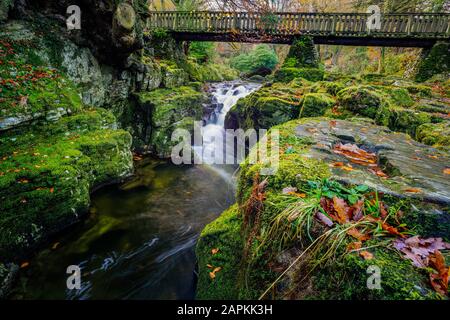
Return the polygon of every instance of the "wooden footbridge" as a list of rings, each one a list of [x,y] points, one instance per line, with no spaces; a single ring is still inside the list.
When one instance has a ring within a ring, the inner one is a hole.
[[[165,30],[178,40],[195,41],[252,42],[290,44],[297,37],[307,35],[313,37],[315,44],[326,44],[366,46],[423,47],[430,47],[438,41],[448,41],[450,37],[450,14],[444,13],[421,13],[381,14],[378,26],[372,15],[361,13],[304,13],[282,12],[270,13],[201,11],[188,12],[168,11],[148,12],[146,26],[147,30]]]

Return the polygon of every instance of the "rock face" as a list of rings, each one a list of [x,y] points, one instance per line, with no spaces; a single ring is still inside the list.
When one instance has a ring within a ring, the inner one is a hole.
[[[137,98],[138,102],[136,111],[146,118],[145,123],[147,123],[146,127],[136,129],[144,134],[142,139],[135,141],[135,147],[150,150],[156,155],[162,158],[169,158],[171,154],[171,149],[177,142],[171,142],[172,132],[178,128],[187,130],[191,133],[194,129],[194,121],[202,121],[204,105],[206,102],[206,95],[189,86],[183,86],[171,89],[159,89],[151,92],[139,94]],[[146,146],[141,144],[148,141]]]
[[[296,136],[302,139],[311,139],[311,147],[305,156],[324,161],[331,164],[337,162],[351,162],[343,156],[333,153],[333,147],[340,143],[344,144],[348,143],[357,145],[361,148],[376,154],[380,165],[385,168],[385,173],[389,176],[388,180],[381,178],[368,171],[366,167],[353,164],[354,170],[346,171],[339,168],[333,168],[332,172],[335,179],[351,184],[365,184],[384,193],[391,194],[397,197],[411,197],[446,205],[450,205],[450,181],[444,171],[450,162],[447,154],[428,146],[418,143],[405,134],[395,133],[384,127],[374,125],[367,122],[356,120],[352,121],[336,120],[330,123],[330,120],[309,120],[299,125],[295,129]],[[416,193],[407,192],[418,188]]]
[[[0,205],[0,259],[3,263],[23,257],[49,237],[76,222],[88,211],[90,191],[96,186],[123,178],[132,172],[131,136],[128,132],[118,129],[117,121],[111,112],[104,109],[85,106],[75,84],[62,72],[46,65],[42,59],[48,58],[43,54],[37,57],[34,47],[27,45],[27,41],[30,31],[19,26],[14,30],[20,37],[13,40],[3,35],[0,39],[0,47],[3,53],[0,69],[2,95],[0,113]]]

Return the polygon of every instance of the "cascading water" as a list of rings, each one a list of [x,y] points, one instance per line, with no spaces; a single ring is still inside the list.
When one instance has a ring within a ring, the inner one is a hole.
[[[23,286],[16,294],[16,298],[35,299],[191,299],[195,298],[195,279],[194,272],[196,261],[194,247],[202,229],[235,201],[232,184],[224,183],[224,178],[231,182],[231,173],[222,165],[176,166],[169,162],[147,159],[138,164],[134,178],[126,183],[104,187],[92,195],[91,215],[77,227],[60,238],[49,249],[43,250],[32,260],[21,282]],[[238,100],[258,88],[258,84],[249,84],[241,82],[226,82],[211,85],[213,113],[209,113],[202,131],[204,139],[203,148],[195,148],[199,155],[210,155],[203,151],[214,149],[214,141],[210,138],[217,134],[224,135],[224,116]],[[66,267],[73,265],[81,267],[81,290],[68,290],[66,286]]]
[[[204,119],[205,123],[201,130],[203,144],[199,146],[193,146],[196,157],[202,159],[202,163],[210,165],[210,168],[216,172],[229,183],[232,183],[231,176],[237,165],[224,165],[216,160],[221,159],[224,163],[227,162],[226,157],[231,155],[225,155],[226,144],[224,124],[226,115],[239,99],[248,95],[259,88],[262,85],[255,83],[241,82],[233,81],[214,84],[211,85],[212,106],[214,109],[207,119]],[[219,144],[217,140],[222,140]]]

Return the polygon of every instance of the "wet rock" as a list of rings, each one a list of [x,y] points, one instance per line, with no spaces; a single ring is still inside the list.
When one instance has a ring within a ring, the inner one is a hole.
[[[310,139],[314,142],[305,156],[325,161],[330,164],[337,162],[349,162],[353,167],[353,171],[346,171],[339,168],[332,168],[333,175],[337,180],[353,184],[365,184],[379,191],[401,197],[411,197],[447,205],[450,205],[450,181],[444,171],[450,162],[450,158],[448,154],[415,141],[405,134],[395,133],[384,127],[362,122],[339,120],[331,121],[324,119],[320,120],[312,119],[298,125],[295,130],[297,137]],[[384,179],[370,172],[367,167],[352,163],[343,156],[333,153],[333,147],[338,143],[354,143],[361,148],[376,153],[378,160],[378,164],[390,178]]]

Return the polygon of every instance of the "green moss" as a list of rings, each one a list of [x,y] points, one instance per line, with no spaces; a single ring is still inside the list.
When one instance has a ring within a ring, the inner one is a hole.
[[[73,116],[69,116],[45,126],[39,125],[31,127],[27,130],[11,130],[0,137],[0,153],[4,156],[0,162],[0,256],[11,259],[22,255],[54,233],[74,222],[86,211],[89,204],[89,193],[91,188],[98,184],[122,177],[132,170],[132,158],[129,149],[131,145],[131,136],[127,132],[115,129],[114,117],[106,110],[94,109]]]
[[[240,272],[241,253],[243,249],[243,241],[241,237],[241,221],[237,205],[233,205],[227,210],[222,213],[220,217],[208,225],[204,228],[197,243],[196,252],[198,259],[198,265],[199,275],[198,282],[197,299],[215,299],[219,300],[230,299],[237,299],[239,287],[238,276]],[[214,268],[221,267],[221,271],[217,272],[215,278],[211,279],[208,273],[213,270],[206,265],[210,265]],[[219,249],[218,253],[213,255],[211,249]]]
[[[443,74],[448,77],[450,70],[450,43],[446,42],[441,42],[436,44],[435,44],[428,54],[425,58],[421,60],[415,77],[417,81],[422,82],[427,80],[437,74]]]
[[[431,117],[428,113],[422,112],[418,112],[411,110],[398,108],[393,110],[392,109],[390,122],[388,127],[393,130],[407,133],[414,137],[416,133],[416,130],[420,125],[431,122]]]
[[[293,42],[290,48],[288,55],[286,59],[286,67],[315,68],[319,68],[319,61],[317,52],[312,38],[305,36],[297,39]]]
[[[299,106],[301,100],[299,95],[302,90],[293,86],[282,84],[275,84],[269,87],[264,87],[244,98],[238,100],[237,104],[233,106],[226,116],[225,127],[234,129],[238,128],[247,129],[252,128],[257,129],[267,129],[275,125],[294,119],[298,116],[300,108]]]
[[[330,108],[335,105],[336,101],[330,95],[321,93],[311,93],[305,95],[303,99],[302,105],[300,111],[300,117],[308,117],[321,116],[325,114],[326,110]]]
[[[372,299],[381,300],[402,300],[435,299],[439,296],[430,288],[428,276],[426,272],[414,267],[409,260],[403,259],[399,253],[381,246],[369,250],[375,257],[371,260],[365,260],[356,253],[347,254],[342,261],[337,262],[328,267],[314,273],[313,282],[313,292],[306,296],[310,299],[329,299],[362,300]],[[367,280],[370,275],[367,271],[370,266],[375,266],[381,269],[381,289],[368,289],[367,284]],[[372,240],[367,242],[366,246],[377,245],[377,240]]]
[[[199,121],[202,119],[203,109],[202,105],[206,99],[204,93],[197,91],[191,87],[183,86],[172,89],[158,89],[150,92],[142,93],[137,95],[141,109],[146,110],[145,115],[149,114],[150,119],[146,119],[151,125],[151,136],[149,141],[151,148],[158,156],[163,158],[170,157],[171,149],[177,143],[171,141],[171,136],[173,131],[178,128],[182,128],[191,131],[194,129],[193,125],[194,121]]]
[[[450,145],[450,122],[446,121],[445,122],[434,124],[429,123],[419,126],[416,131],[416,139],[421,142],[435,147],[447,150]]]
[[[338,102],[343,108],[352,112],[358,115],[365,116],[376,120],[378,124],[387,125],[390,117],[390,109],[389,100],[379,92],[370,87],[364,86],[353,86],[338,92]]]
[[[275,81],[287,83],[297,78],[302,78],[306,79],[310,81],[321,81],[324,75],[324,71],[320,69],[316,68],[303,68],[285,67],[280,68],[275,74]]]
[[[407,89],[395,87],[383,87],[384,91],[389,95],[394,105],[402,107],[411,107],[414,103],[414,101],[409,94]]]
[[[212,63],[199,64],[192,60],[186,60],[188,61],[182,65],[183,69],[188,73],[192,81],[207,82],[211,82],[230,81],[238,78],[238,72],[225,65],[221,65]]]

